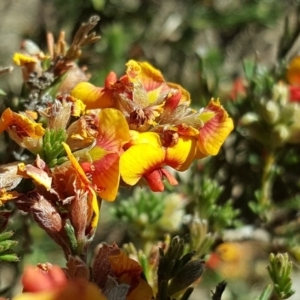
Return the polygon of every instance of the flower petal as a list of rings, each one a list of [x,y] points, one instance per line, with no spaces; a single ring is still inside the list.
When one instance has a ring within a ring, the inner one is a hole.
[[[13,57],[13,62],[18,66],[23,66],[30,63],[37,63],[38,61],[39,60],[35,57],[28,55],[22,54],[24,53],[15,53]]]
[[[288,66],[288,69],[286,75],[289,84],[299,86],[300,84],[300,56],[298,55],[291,60]]]
[[[22,278],[23,290],[25,292],[30,292],[49,291],[55,288],[63,286],[67,283],[67,279],[65,274],[63,270],[59,266],[48,264],[40,264],[38,267],[31,266],[27,266],[24,271]],[[46,267],[42,268],[45,265]]]
[[[126,64],[127,68],[127,72],[126,70],[127,75],[132,82],[136,81],[142,83],[143,86],[148,95],[148,100],[150,104],[156,101],[159,94],[163,91],[161,90],[168,87],[165,81],[161,72],[153,67],[147,62],[138,62],[131,60]]]
[[[195,155],[196,147],[197,142],[195,138],[185,137],[186,136],[183,136],[179,137],[178,142],[173,146],[167,148],[166,163],[168,165],[177,170],[182,171],[186,170],[189,167],[193,160]]]
[[[73,167],[76,171],[82,183],[82,188],[88,191],[89,195],[89,200],[91,204],[94,214],[94,215],[91,222],[91,226],[94,228],[97,226],[99,218],[99,212],[100,210],[98,200],[96,194],[94,190],[91,186],[91,184],[84,171],[79,163],[71,151],[70,147],[65,143],[62,143],[64,147],[70,161]]]
[[[85,280],[77,279],[76,280],[72,280],[67,283],[64,287],[54,289],[49,291],[45,291],[34,293],[23,293],[13,297],[13,300],[75,300],[73,299],[88,300],[92,299],[95,300],[108,300],[101,292],[98,287],[94,284]]]
[[[202,128],[199,128],[198,148],[203,154],[208,155],[215,155],[219,152],[220,148],[227,137],[233,129],[233,122],[231,118],[229,118],[227,113],[220,104],[221,103],[217,100],[212,99],[208,105],[200,115],[200,119],[202,120],[204,124]]]
[[[139,144],[131,147],[122,154],[120,160],[120,171],[122,178],[124,182],[130,185],[134,185],[146,174],[164,164],[165,156],[165,151],[160,147],[155,146],[148,144]]]
[[[125,144],[130,141],[130,136],[128,123],[127,123],[125,118],[121,112],[115,109],[110,108],[104,109],[100,112],[99,117],[99,124],[97,140],[97,145],[100,146],[106,150],[112,151],[119,152],[123,146]]]
[[[10,127],[14,127],[11,129],[16,132],[19,136],[24,137],[26,137],[39,138],[43,136],[45,132],[45,129],[43,128],[41,123],[37,123],[30,119],[27,115],[23,114],[19,114],[14,112],[9,108],[8,108],[2,113],[0,121],[0,133],[6,130]]]
[[[18,165],[18,170],[17,174],[24,177],[25,178],[31,178],[37,183],[40,185],[44,186],[48,192],[51,188],[52,178],[48,176],[47,172],[39,168],[29,164],[27,165],[23,164],[25,163],[21,163],[19,164]]]
[[[97,194],[103,199],[110,201],[114,201],[117,195],[118,190],[119,186],[120,175],[119,166],[119,153],[109,153],[105,155],[100,159],[96,160],[91,164],[90,172],[92,179],[92,184],[97,186],[98,189]],[[92,151],[95,152],[96,150],[96,146]]]
[[[91,109],[104,108],[111,107],[113,104],[113,100],[112,96],[111,91],[101,87],[97,87],[92,84],[88,82],[80,82],[80,83],[76,85],[74,89],[71,92],[71,96],[81,100],[86,106],[86,109]]]
[[[88,186],[90,183],[86,175],[81,166],[71,151],[70,147],[65,143],[63,142],[62,144],[72,165],[74,169],[75,169],[83,183]]]
[[[164,191],[164,187],[163,178],[166,177],[168,181],[171,185],[177,185],[178,183],[176,179],[165,169],[159,167],[159,168],[156,169],[151,171],[144,175],[144,176],[147,181],[150,188],[153,192],[160,192]]]
[[[144,144],[150,144],[156,147],[161,147],[161,142],[160,138],[158,134],[154,132],[147,132],[139,133],[139,132],[134,130],[130,130],[130,142],[127,144],[131,146],[133,145]]]
[[[20,195],[19,193],[15,191],[9,192],[7,192],[5,188],[0,188],[0,206],[1,206],[7,202],[8,201],[13,200],[19,197]]]

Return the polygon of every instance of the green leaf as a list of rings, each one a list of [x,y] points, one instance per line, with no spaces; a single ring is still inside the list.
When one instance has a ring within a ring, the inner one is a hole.
[[[265,287],[265,288],[262,292],[258,299],[256,300],[269,300],[272,294],[273,290],[273,288],[271,284],[269,284],[269,285]]]

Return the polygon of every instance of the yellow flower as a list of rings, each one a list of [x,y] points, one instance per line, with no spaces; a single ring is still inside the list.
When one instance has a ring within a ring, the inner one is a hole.
[[[35,57],[28,55],[20,53],[15,53],[13,57],[13,62],[18,66],[23,66],[27,64],[34,64],[38,62],[38,59]]]

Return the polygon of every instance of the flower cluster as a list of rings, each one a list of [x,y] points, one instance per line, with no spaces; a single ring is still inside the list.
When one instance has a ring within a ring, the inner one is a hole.
[[[103,87],[97,87],[88,82],[88,76],[73,62],[80,54],[80,47],[97,39],[94,34],[86,34],[96,24],[93,18],[88,24],[84,24],[66,52],[62,34],[56,46],[49,35],[49,52],[46,56],[34,45],[27,41],[23,46],[22,52],[14,54],[14,63],[22,67],[24,81],[29,92],[24,102],[24,111],[16,112],[9,108],[3,111],[0,121],[0,133],[5,132],[20,148],[19,162],[2,166],[0,204],[4,204],[9,200],[14,200],[18,209],[30,213],[36,222],[63,250],[68,263],[76,258],[83,263],[81,267],[76,264],[66,270],[67,277],[72,280],[67,281],[62,274],[55,279],[58,269],[47,266],[41,271],[28,270],[23,280],[32,279],[37,271],[46,286],[52,287],[53,299],[71,299],[77,289],[78,271],[87,282],[92,281],[103,291],[103,295],[94,296],[94,286],[88,283],[82,291],[82,299],[117,299],[114,293],[126,295],[126,299],[151,299],[152,291],[141,277],[141,267],[136,263],[125,256],[117,246],[104,246],[96,256],[91,271],[85,265],[88,246],[93,239],[99,218],[101,200],[115,201],[120,186],[148,185],[152,191],[159,192],[164,190],[164,178],[172,185],[176,185],[177,181],[169,168],[179,171],[187,170],[194,160],[217,154],[224,141],[233,129],[233,122],[218,100],[211,99],[207,106],[198,110],[190,107],[191,100],[188,92],[179,85],[167,82],[159,71],[146,62],[129,61],[124,75],[118,78],[114,72],[108,74]],[[36,292],[30,288],[31,284],[26,281],[24,285],[26,291]],[[142,295],[136,296],[142,284]],[[16,299],[27,299],[25,294]]]

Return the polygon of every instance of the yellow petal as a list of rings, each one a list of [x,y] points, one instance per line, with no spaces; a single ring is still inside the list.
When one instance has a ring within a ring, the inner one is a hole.
[[[80,82],[80,83],[76,85],[74,89],[71,92],[71,96],[72,96],[79,99],[86,105],[86,109],[91,109],[104,108],[111,107],[113,104],[113,100],[112,96],[111,91],[105,88],[97,87],[88,82]]]
[[[190,165],[194,159],[196,148],[197,142],[195,138],[192,138],[183,136],[178,138],[178,143],[171,147],[167,147],[166,164],[172,167],[177,170],[182,171],[186,170]]]
[[[98,224],[100,212],[100,209],[97,196],[95,190],[90,187],[88,187],[89,193],[89,200],[92,205],[93,215],[91,222],[91,226],[92,228],[96,228]]]
[[[13,57],[13,62],[18,66],[23,66],[29,63],[37,63],[37,58],[27,55],[20,53],[15,53]]]
[[[137,287],[126,297],[126,300],[137,300],[135,299],[144,300],[149,300],[153,299],[153,291],[149,284],[143,279],[141,278],[139,283]]]
[[[73,167],[76,171],[79,177],[82,182],[82,188],[84,188],[89,191],[90,196],[89,198],[91,202],[92,207],[94,214],[93,221],[92,219],[91,225],[94,229],[97,226],[99,218],[99,212],[100,210],[97,197],[95,191],[92,189],[91,184],[81,166],[71,151],[70,147],[65,143],[62,143],[64,147],[70,161]]]
[[[7,202],[8,201],[16,199],[16,198],[21,195],[19,193],[15,191],[9,192],[6,191],[6,189],[2,188],[0,190],[0,206],[1,206]]]
[[[130,185],[136,184],[141,178],[145,174],[155,169],[164,164],[165,156],[165,151],[160,147],[155,146],[148,144],[139,144],[131,147],[122,154],[120,160],[120,171],[122,178],[124,182]]]
[[[65,143],[63,142],[62,144],[73,167],[77,172],[80,177],[80,178],[84,184],[88,186],[90,183],[85,173],[77,160],[71,151],[70,147]]]
[[[92,180],[92,184],[97,186],[99,190],[97,193],[103,199],[109,201],[114,201],[117,195],[118,190],[119,186],[120,175],[119,166],[119,160],[120,158],[118,153],[108,153],[103,158],[93,162],[92,166],[93,170],[91,173]]]
[[[163,88],[167,88],[167,85],[165,81],[161,72],[153,67],[147,62],[138,62],[131,60],[126,64],[127,68],[126,74],[132,82],[136,81],[142,83],[143,86],[147,93],[148,97],[148,101],[150,104],[156,101]]]
[[[127,122],[123,114],[118,110],[110,108],[102,110],[99,115],[99,124],[97,140],[97,144],[106,150],[115,151],[120,151],[124,144],[126,144],[130,139],[129,127]]]
[[[130,137],[131,137],[129,145],[146,144],[150,144],[157,147],[161,147],[161,142],[160,138],[158,134],[154,132],[147,132],[139,133],[138,131],[130,130]]]
[[[31,178],[37,183],[45,187],[47,191],[49,191],[51,187],[52,179],[53,178],[49,177],[47,173],[41,169],[29,164],[27,165],[23,164],[25,163],[21,163],[19,164],[18,165],[18,170],[17,174],[22,176],[25,178]]]

